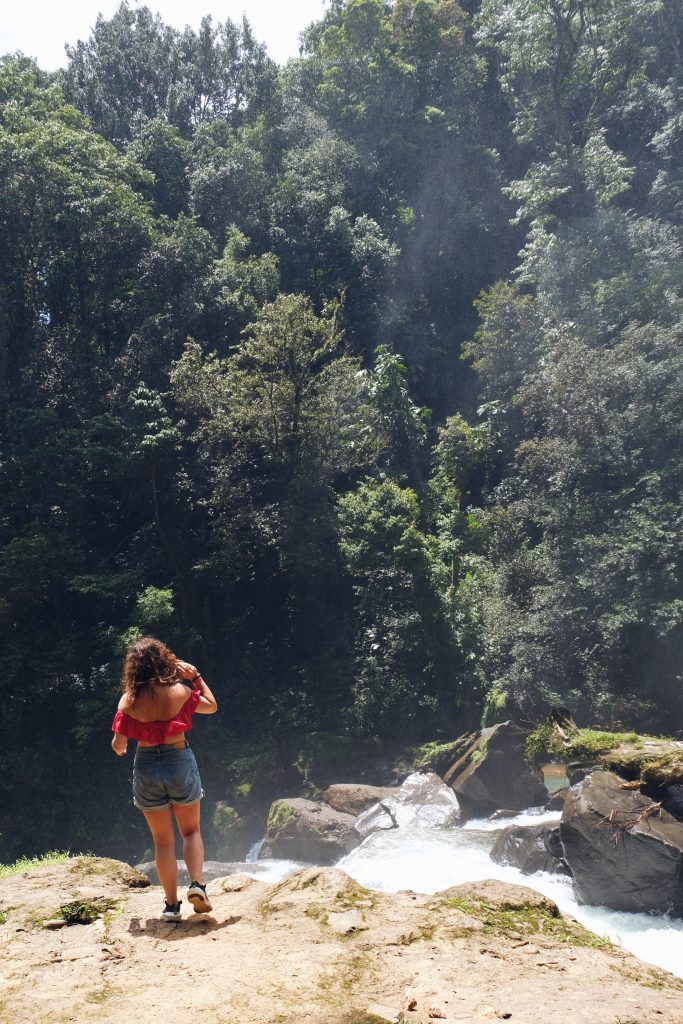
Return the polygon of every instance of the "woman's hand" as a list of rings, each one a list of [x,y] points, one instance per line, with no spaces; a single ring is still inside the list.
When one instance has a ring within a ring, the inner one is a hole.
[[[182,679],[194,680],[199,674],[195,666],[177,658],[176,662],[178,671]]]

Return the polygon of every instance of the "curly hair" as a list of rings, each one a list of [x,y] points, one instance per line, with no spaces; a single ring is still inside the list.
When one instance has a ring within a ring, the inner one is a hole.
[[[153,637],[144,637],[130,644],[127,651],[122,674],[122,690],[134,701],[139,691],[146,685],[152,690],[155,686],[169,686],[179,681],[176,655],[163,643]]]

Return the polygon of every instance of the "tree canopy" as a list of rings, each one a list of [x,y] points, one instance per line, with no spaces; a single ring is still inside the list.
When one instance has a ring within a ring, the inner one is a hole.
[[[212,744],[321,730],[405,740],[445,739],[499,715],[537,718],[558,702],[586,721],[664,731],[683,711],[681,546],[683,96],[681,6],[673,0],[334,0],[301,37],[301,56],[278,68],[244,19],[176,31],[146,8],[125,3],[68,52],[67,68],[49,75],[19,53],[0,59],[0,635],[3,653],[1,858],[69,842],[88,847],[88,822],[103,812],[88,796],[77,813],[67,796],[84,783],[112,785],[105,740],[126,642],[155,633],[201,666],[226,711]],[[134,839],[122,809],[104,825],[103,849],[126,852]],[[39,840],[14,823],[19,800],[42,821]],[[21,763],[29,790],[17,793],[8,781]]]

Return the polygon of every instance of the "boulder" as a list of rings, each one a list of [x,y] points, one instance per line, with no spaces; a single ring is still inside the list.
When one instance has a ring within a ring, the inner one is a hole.
[[[265,841],[258,858],[274,857],[295,860],[322,865],[331,865],[358,845],[360,840],[354,829],[355,816],[337,811],[325,804],[301,798],[279,799],[271,805],[267,823]]]
[[[382,830],[390,830],[397,827],[397,822],[389,810],[384,807],[382,802],[379,802],[360,815],[354,822],[354,830],[361,842],[374,832]]]
[[[433,772],[415,772],[409,776],[392,796],[385,797],[358,817],[354,826],[359,838],[364,839],[374,831],[409,825],[428,828],[433,827],[451,827],[458,824],[460,819],[460,810],[457,798],[451,789]]]
[[[555,792],[547,801],[545,806],[546,810],[553,811],[563,811],[565,801],[569,791],[569,787],[566,787]]]
[[[574,877],[574,890],[578,903],[603,905],[613,909],[634,912],[670,913],[683,918],[683,824],[656,802],[637,790],[624,788],[624,781],[612,772],[595,771],[571,790],[567,797],[560,825],[560,835],[565,859]]]
[[[679,785],[672,785],[662,788],[661,797],[664,808],[675,818],[680,821],[683,821],[683,787]]]
[[[525,875],[543,871],[554,874],[568,874],[569,872],[563,856],[559,833],[559,826],[545,825],[509,826],[499,834],[490,853],[491,858],[495,863],[516,867]]]
[[[332,785],[326,789],[323,795],[324,802],[337,811],[356,817],[383,799],[393,796],[398,792],[398,787],[382,787],[360,784],[341,783]]]
[[[444,781],[448,782],[457,796],[464,816],[468,818],[490,815],[494,811],[501,808],[520,810],[545,804],[548,797],[546,788],[526,761],[524,745],[527,734],[513,722],[508,721],[483,730],[477,735],[466,750],[444,775]]]

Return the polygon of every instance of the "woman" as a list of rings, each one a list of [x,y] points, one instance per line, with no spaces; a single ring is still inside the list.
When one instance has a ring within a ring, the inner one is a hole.
[[[137,739],[133,773],[134,804],[143,812],[154,840],[156,868],[165,896],[164,920],[178,921],[181,917],[177,888],[178,875],[175,851],[174,816],[183,840],[183,854],[190,880],[187,896],[197,914],[212,910],[203,881],[204,848],[200,830],[200,800],[204,794],[195,758],[184,736],[192,727],[192,714],[213,714],[217,709],[217,703],[210,690],[194,666],[180,660],[160,641],[147,637],[130,644],[125,660],[122,681],[123,692],[112,727],[114,734],[112,748],[118,756],[126,755],[128,739]]]

